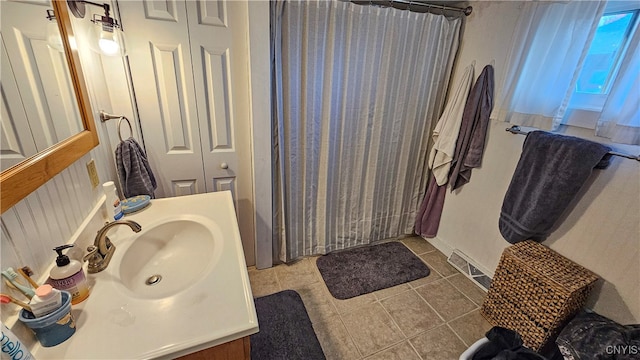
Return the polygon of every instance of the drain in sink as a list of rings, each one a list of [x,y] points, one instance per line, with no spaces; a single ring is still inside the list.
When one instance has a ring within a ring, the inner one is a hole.
[[[150,276],[146,281],[145,280],[146,285],[154,285],[158,283],[162,280],[162,276],[158,274]]]

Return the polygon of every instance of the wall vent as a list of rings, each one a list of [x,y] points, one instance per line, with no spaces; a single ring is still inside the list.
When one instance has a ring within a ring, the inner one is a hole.
[[[449,263],[460,271],[473,281],[480,287],[486,291],[490,288],[491,278],[485,274],[473,264],[469,257],[465,255],[457,249],[455,249],[448,259]]]

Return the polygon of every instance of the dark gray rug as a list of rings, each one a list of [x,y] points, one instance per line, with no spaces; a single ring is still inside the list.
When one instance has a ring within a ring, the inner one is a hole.
[[[292,290],[286,290],[274,294],[254,299],[259,325],[259,333],[250,336],[251,354],[251,360],[316,360],[324,360],[325,356],[315,333],[303,302],[299,294]]]
[[[331,294],[338,299],[346,299],[383,289],[428,276],[430,272],[429,268],[405,246],[399,242],[391,242],[382,244],[351,249],[327,254],[317,259],[317,266]]]

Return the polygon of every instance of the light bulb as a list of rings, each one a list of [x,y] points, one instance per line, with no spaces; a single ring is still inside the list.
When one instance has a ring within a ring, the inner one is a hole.
[[[116,34],[113,32],[101,31],[100,35],[100,39],[98,40],[98,44],[101,51],[104,55],[109,56],[120,56],[120,46]]]

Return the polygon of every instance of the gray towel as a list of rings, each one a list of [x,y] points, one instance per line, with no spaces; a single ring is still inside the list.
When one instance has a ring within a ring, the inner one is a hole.
[[[529,239],[542,242],[548,236],[557,220],[562,215],[590,175],[594,167],[603,168],[607,166],[610,156],[606,153],[611,150],[604,145],[579,138],[548,133],[543,131],[534,131],[527,134],[521,156],[504,199],[499,220],[499,228],[502,235],[508,242],[515,243]]]
[[[461,126],[456,145],[449,181],[451,185],[451,190],[455,190],[470,181],[471,173],[472,168],[480,166],[485,144],[486,136],[490,114],[493,108],[494,84],[494,68],[490,65],[484,66],[484,68],[473,87],[465,105]]]
[[[130,138],[120,142],[116,149],[116,162],[118,174],[125,198],[128,198],[139,195],[148,195],[154,199],[154,191],[157,187],[157,183],[144,151],[134,138]]]

